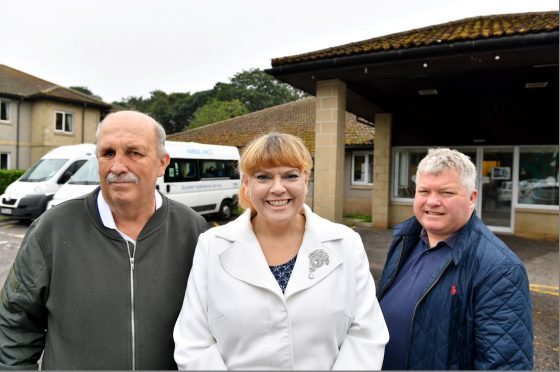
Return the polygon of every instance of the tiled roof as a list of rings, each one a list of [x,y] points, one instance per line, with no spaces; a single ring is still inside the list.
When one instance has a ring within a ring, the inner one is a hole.
[[[230,145],[242,148],[249,142],[256,137],[267,132],[276,131],[292,134],[301,138],[313,155],[315,148],[315,96],[296,101],[255,112],[220,122],[174,134],[167,136],[168,140],[183,141],[191,141],[212,144]],[[375,131],[372,126],[357,121],[356,116],[347,112],[345,127],[345,145],[373,145],[373,139]]]
[[[108,108],[110,105],[96,98],[71,89],[59,86],[55,84],[20,71],[5,65],[0,64],[0,94],[8,95],[16,97],[31,98],[42,97],[84,103]]]
[[[413,48],[457,42],[497,38],[508,36],[555,31],[559,29],[559,15],[557,10],[547,12],[540,12],[513,14],[505,14],[475,17],[398,33],[302,54],[272,59],[272,67],[278,66],[325,59],[336,58],[394,50]]]

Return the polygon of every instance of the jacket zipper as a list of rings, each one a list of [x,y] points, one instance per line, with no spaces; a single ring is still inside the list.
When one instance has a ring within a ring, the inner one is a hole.
[[[450,265],[452,261],[452,258],[450,258],[443,269],[440,272],[436,279],[424,293],[420,299],[419,299],[414,308],[413,314],[409,328],[409,340],[408,344],[409,346],[406,352],[405,361],[405,368],[408,368],[409,354],[411,342],[412,332],[412,328],[416,312],[418,306],[432,289],[437,284],[444,273]]]
[[[135,329],[134,294],[134,260],[136,245],[133,243],[126,241],[127,245],[127,249],[130,265],[130,282],[131,298],[130,296],[131,302],[131,328],[132,350],[132,370],[135,370]],[[130,245],[132,245],[132,253],[130,250]]]

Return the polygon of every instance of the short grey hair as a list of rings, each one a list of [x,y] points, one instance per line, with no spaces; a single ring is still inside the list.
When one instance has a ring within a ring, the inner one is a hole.
[[[456,170],[459,174],[462,185],[466,187],[469,193],[475,190],[476,174],[477,174],[475,166],[468,156],[458,151],[447,148],[434,148],[429,149],[428,153],[420,162],[417,169],[417,180],[420,173],[424,173],[436,175],[440,173],[444,170]]]
[[[167,152],[165,146],[166,137],[166,133],[164,127],[151,116],[144,113],[140,113],[152,119],[154,124],[156,133],[156,137],[158,144],[157,149],[157,153],[158,157],[163,157]],[[106,116],[98,125],[96,131],[96,153],[98,153],[97,148],[97,142],[98,144],[100,130],[106,120],[117,112],[113,112]]]

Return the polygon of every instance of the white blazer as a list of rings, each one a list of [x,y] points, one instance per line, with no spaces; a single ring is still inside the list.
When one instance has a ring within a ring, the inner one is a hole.
[[[360,236],[348,227],[323,219],[304,206],[306,219],[305,234],[287,288],[283,294],[267,263],[252,228],[249,209],[233,222],[209,230],[199,237],[183,305],[174,329],[175,351],[174,356],[180,370],[254,369],[343,370],[381,370],[385,345],[390,337],[375,294],[375,288],[368,261]],[[310,279],[310,252],[320,249],[328,254],[329,262],[316,269]]]

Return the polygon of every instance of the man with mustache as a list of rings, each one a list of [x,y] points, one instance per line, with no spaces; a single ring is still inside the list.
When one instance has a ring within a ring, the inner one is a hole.
[[[0,368],[35,369],[43,351],[42,369],[118,369],[176,369],[172,331],[181,307],[198,235],[208,227],[206,221],[191,209],[168,199],[156,191],[156,179],[164,174],[170,158],[165,149],[165,131],[153,118],[137,112],[123,111],[108,115],[99,125],[97,132],[97,156],[99,164],[100,188],[83,197],[65,202],[47,211],[30,226],[0,295]]]
[[[416,175],[416,190],[413,207],[415,216],[394,227],[394,239],[390,247],[380,283],[378,297],[389,331],[390,339],[385,349],[383,369],[401,370],[406,369],[437,370],[514,369],[531,370],[533,366],[533,339],[530,298],[526,270],[519,258],[485,226],[474,211],[478,193],[475,188],[476,168],[467,156],[455,150],[440,148],[429,150],[428,155],[419,163]]]

